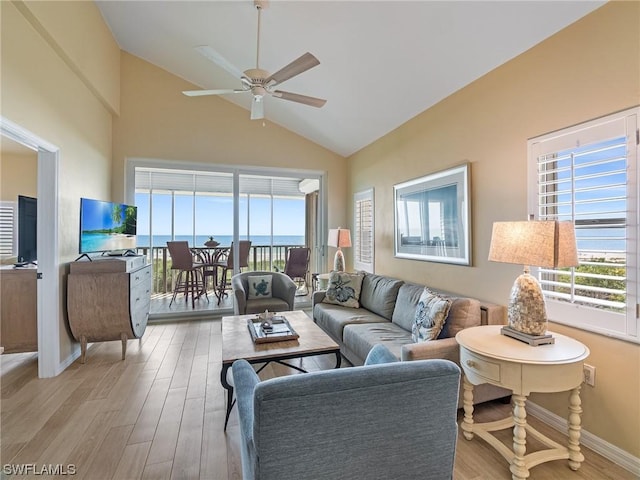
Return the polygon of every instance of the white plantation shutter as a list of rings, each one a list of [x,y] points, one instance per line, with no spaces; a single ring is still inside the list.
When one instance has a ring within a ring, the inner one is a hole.
[[[16,236],[16,214],[17,206],[16,202],[4,201],[0,201],[0,257],[9,257],[17,255]]]
[[[355,270],[361,270],[373,273],[374,269],[374,205],[373,188],[354,194],[354,237],[353,241],[354,261],[354,266]]]
[[[638,264],[638,190],[637,161],[638,151],[637,108],[529,141],[530,162],[530,212],[539,220],[569,220],[574,222],[580,266],[567,269],[536,269],[546,300],[550,319],[603,333],[638,340],[638,322],[636,313]]]

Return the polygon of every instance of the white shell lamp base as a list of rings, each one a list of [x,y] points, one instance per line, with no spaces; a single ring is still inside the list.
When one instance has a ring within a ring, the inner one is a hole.
[[[334,265],[333,270],[342,272],[345,270],[345,266],[343,253],[339,247],[335,254],[334,261]]]
[[[521,332],[532,335],[542,335],[546,333],[547,327],[547,320],[544,296],[536,278],[525,272],[517,278],[511,290],[508,308],[508,322],[510,327]]]

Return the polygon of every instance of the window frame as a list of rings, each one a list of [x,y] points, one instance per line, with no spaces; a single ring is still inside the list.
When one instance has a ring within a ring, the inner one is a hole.
[[[353,238],[353,263],[355,271],[364,271],[370,273],[375,273],[375,206],[374,189],[370,188],[354,194],[353,211],[353,229],[354,233]],[[371,202],[370,215],[370,226],[369,246],[371,253],[371,262],[364,261],[360,253],[363,249],[360,244],[362,236],[361,231],[363,222],[358,222],[358,213],[359,205],[363,202]]]
[[[639,271],[639,258],[638,240],[640,236],[640,205],[638,201],[638,193],[640,181],[638,166],[640,159],[640,144],[638,119],[640,115],[640,108],[636,107],[530,139],[527,146],[528,154],[528,209],[530,218],[538,219],[538,160],[540,156],[572,148],[576,145],[585,145],[584,138],[593,138],[595,142],[602,142],[610,138],[626,136],[627,155],[626,229],[626,307],[623,314],[557,300],[544,295],[549,319],[554,322],[640,344],[640,322],[638,318],[638,301],[640,290],[638,283]],[[532,267],[532,274],[540,278],[540,269]],[[573,196],[572,205],[576,202]]]

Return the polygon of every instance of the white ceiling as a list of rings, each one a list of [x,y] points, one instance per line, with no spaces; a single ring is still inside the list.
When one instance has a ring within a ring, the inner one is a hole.
[[[271,2],[262,13],[260,67],[273,73],[308,51],[318,58],[321,64],[283,83],[279,89],[327,99],[326,105],[319,109],[272,97],[265,99],[265,118],[345,157],[368,145],[454,92],[550,36],[606,2],[602,1],[335,1],[276,1]],[[255,68],[257,16],[252,0],[228,1],[97,1],[98,6],[121,48],[203,88],[240,88],[240,81],[196,52],[193,47],[207,44],[241,70]],[[222,97],[245,108],[249,114],[251,95],[247,93]],[[208,97],[193,97],[189,101],[206,103]]]

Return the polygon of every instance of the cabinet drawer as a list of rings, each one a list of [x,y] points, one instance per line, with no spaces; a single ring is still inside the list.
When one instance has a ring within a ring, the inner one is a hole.
[[[150,265],[143,268],[139,269],[135,271],[130,274],[130,282],[131,290],[139,285],[145,285],[149,286],[151,283],[151,267]]]
[[[501,382],[501,365],[498,363],[490,361],[483,357],[477,356],[463,348],[461,348],[460,355],[460,359],[463,369],[469,373],[469,374],[477,376],[492,382]]]

